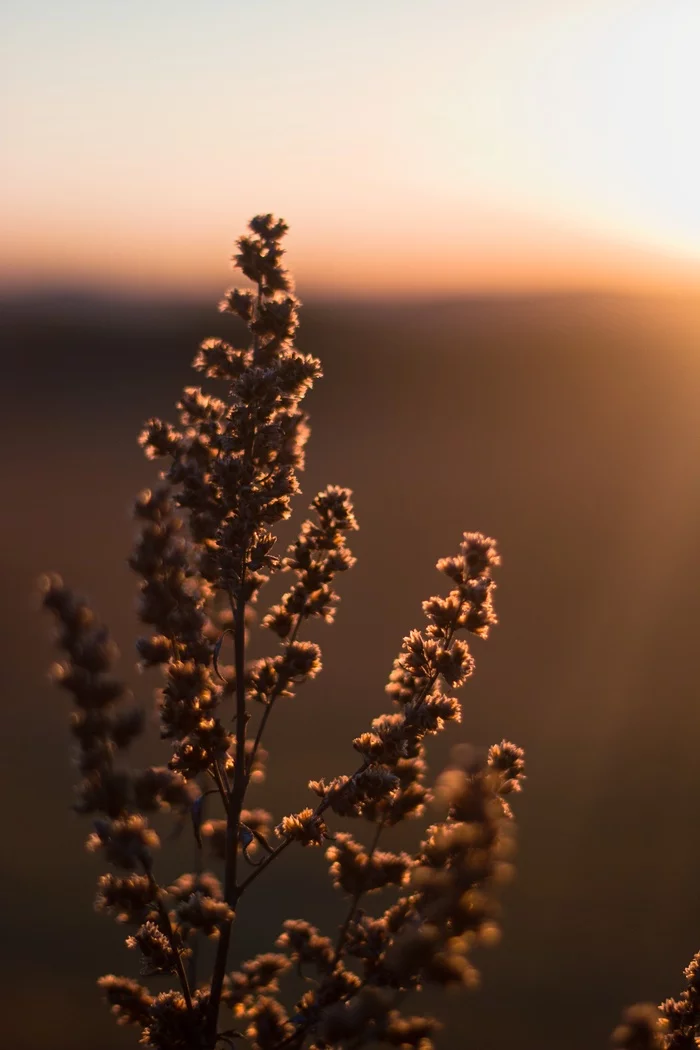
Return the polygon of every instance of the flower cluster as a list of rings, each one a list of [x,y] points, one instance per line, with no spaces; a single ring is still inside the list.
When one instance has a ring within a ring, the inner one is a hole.
[[[78,744],[77,766],[82,776],[77,788],[76,810],[86,814],[99,814],[87,843],[89,850],[103,849],[108,860],[117,867],[129,871],[137,871],[150,866],[152,852],[159,844],[158,836],[143,814],[165,809],[188,811],[199,792],[196,785],[190,785],[176,772],[166,768],[152,767],[142,770],[118,768],[115,759],[142,731],[144,720],[143,709],[128,704],[126,687],[111,672],[119,654],[107,631],[83,599],[79,598],[55,574],[42,580],[43,605],[55,615],[59,628],[57,641],[65,660],[52,668],[54,681],[73,695],[75,710],[72,717],[72,730]]]
[[[332,1046],[379,1041],[428,1049],[436,1024],[431,1018],[403,1016],[397,1007],[403,994],[430,985],[475,987],[479,976],[469,956],[473,948],[498,943],[499,889],[511,879],[514,844],[512,812],[505,797],[521,789],[524,778],[523,750],[504,739],[481,757],[468,748],[456,749],[453,766],[440,776],[432,792],[427,786],[426,740],[460,718],[459,701],[446,690],[462,685],[473,671],[473,658],[460,632],[485,637],[494,623],[492,570],[500,563],[493,540],[480,534],[466,533],[457,556],[440,560],[438,566],[456,585],[446,597],[433,597],[422,605],[429,622],[424,632],[413,631],[405,638],[386,689],[398,710],[378,718],[353,744],[363,760],[354,774],[308,783],[320,801],[316,807],[288,816],[276,830],[286,843],[318,844],[325,835],[333,835],[326,853],[332,883],[349,898],[349,909],[335,945],[301,920],[287,925],[278,943],[299,964],[312,963],[317,972],[317,988],[307,991],[294,1009],[292,1041],[310,1036]],[[443,822],[432,826],[415,856],[378,849],[381,835],[398,821],[421,814],[430,802],[447,811]],[[362,818],[375,826],[371,844],[366,847],[347,832],[330,832],[325,823],[329,812],[338,818]],[[368,894],[393,888],[399,897],[376,917],[362,911],[359,901]]]
[[[376,1044],[430,1050],[437,1021],[401,1011],[404,995],[430,985],[472,987],[478,978],[469,953],[498,939],[498,889],[512,874],[513,822],[507,798],[520,790],[524,777],[523,751],[504,740],[479,759],[464,751],[433,785],[428,780],[427,746],[431,737],[462,718],[455,691],[469,680],[475,665],[465,636],[485,638],[494,624],[492,571],[500,564],[493,539],[465,532],[457,555],[437,562],[452,589],[423,603],[427,625],[406,635],[385,689],[393,705],[352,742],[360,766],[331,779],[308,782],[316,803],[278,819],[250,802],[249,791],[266,777],[264,734],[277,701],[292,702],[299,687],[321,673],[322,650],[302,634],[317,621],[333,622],[339,601],[336,578],[354,565],[347,534],[358,528],[350,490],[331,485],[317,494],[295,540],[281,558],[275,552],[275,527],[290,515],[309,430],[301,402],[321,373],[319,362],[294,347],[299,304],[282,260],[285,223],[261,214],[239,240],[233,262],[250,284],[227,291],[219,307],[246,336],[241,345],[214,337],[202,343],[192,365],[213,390],[188,385],[180,395],[175,423],[150,418],[139,439],[148,458],[161,461],[160,477],[137,497],[134,510],[138,530],[129,564],[139,578],[138,617],[147,630],[137,643],[138,668],[161,676],[153,691],[163,739],[171,750],[166,764],[141,770],[118,767],[116,758],[142,730],[144,718],[112,671],[117,649],[88,606],[53,576],[44,581],[44,605],[56,616],[64,662],[53,671],[56,682],[72,694],[80,776],[77,809],[95,818],[88,844],[114,869],[100,878],[95,908],[133,929],[125,944],[140,960],[140,976],[169,980],[173,986],[156,994],[129,976],[106,975],[98,984],[119,1022],[138,1027],[142,1044],[158,1050],[217,1050],[222,1045],[249,1045],[255,1050],[300,1050],[308,1038],[321,1050]],[[323,847],[332,884],[346,897],[345,915],[333,937],[300,919],[287,919],[272,951],[264,951],[230,971],[230,947],[241,900],[251,884],[293,844]],[[192,833],[197,870],[163,879],[157,874],[153,851],[161,844],[148,816],[171,813],[177,834]],[[278,651],[251,661],[248,648],[260,591],[276,572],[287,572],[293,582],[260,621]],[[423,816],[430,805],[443,810],[413,855],[379,843],[397,823]],[[213,942],[211,971],[201,974],[204,937]],[[294,997],[285,983],[304,978],[304,993]],[[223,644],[232,645],[233,665],[220,662]],[[366,899],[380,901],[372,915],[363,909]],[[357,837],[341,827],[345,819],[354,820]],[[205,855],[219,872],[205,871]]]
[[[237,1015],[243,1013],[246,1006],[253,1006],[255,998],[260,995],[279,992],[279,977],[290,969],[291,964],[287,956],[268,952],[257,956],[243,964],[242,970],[226,975],[222,1000],[228,1005],[235,1008]]]
[[[622,1021],[612,1034],[612,1045],[620,1050],[695,1050],[700,1043],[700,953],[697,953],[683,972],[687,985],[678,998],[668,998],[657,1007],[650,1004],[638,1004],[627,1009],[624,1013]]]
[[[665,1037],[663,1044],[664,1050],[681,1050],[685,1047],[696,1045],[700,1035],[700,952],[694,957],[684,971],[686,987],[678,999],[666,999],[659,1007],[662,1016],[659,1026]]]
[[[262,622],[284,640],[295,633],[301,620],[317,616],[332,623],[339,597],[332,588],[334,576],[351,568],[356,563],[345,542],[344,533],[358,528],[353,509],[350,490],[331,485],[315,497],[311,509],[315,510],[318,520],[308,520],[303,523],[299,536],[288,552],[282,564],[284,569],[294,571],[298,581],[283,597],[280,604],[273,606]]]
[[[389,885],[402,886],[406,881],[410,870],[414,863],[413,859],[406,853],[396,854],[379,850],[367,851],[347,833],[338,833],[334,839],[334,844],[325,852],[330,865],[329,873],[335,887],[350,895],[359,895],[377,890]]]
[[[122,796],[127,792],[126,782],[115,773],[114,760],[116,752],[127,747],[142,730],[144,719],[141,709],[121,705],[127,695],[125,686],[112,672],[119,653],[107,630],[97,619],[88,605],[64,584],[58,575],[43,577],[41,584],[44,607],[55,615],[58,626],[57,644],[66,658],[52,667],[52,676],[55,683],[72,694],[75,710],[72,716],[71,728],[78,745],[77,766],[84,778],[78,788],[78,806],[89,812],[103,812],[110,816],[122,813],[125,807]],[[99,788],[103,797],[98,800],[93,797]]]
[[[423,632],[414,629],[404,639],[386,688],[398,711],[375,718],[369,730],[352,741],[364,762],[352,777],[344,776],[327,783],[323,780],[311,781],[309,787],[321,797],[323,809],[330,807],[338,816],[362,816],[371,821],[393,825],[404,819],[421,815],[430,796],[424,783],[427,770],[424,745],[426,737],[440,732],[448,723],[461,721],[461,704],[446,690],[464,684],[473,671],[474,661],[466,642],[456,635],[469,632],[484,638],[496,620],[493,608],[494,583],[491,570],[501,563],[493,540],[478,533],[465,533],[457,557],[440,559],[436,567],[457,584],[446,597],[434,596],[422,604],[429,624]],[[510,769],[511,757],[492,748],[492,759]],[[520,786],[517,775],[512,784]]]

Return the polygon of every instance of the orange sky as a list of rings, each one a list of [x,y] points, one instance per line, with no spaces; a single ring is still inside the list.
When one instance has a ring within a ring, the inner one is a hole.
[[[98,6],[83,0],[27,0],[0,13],[0,36],[5,42],[3,95],[11,101],[3,116],[6,155],[0,251],[0,282],[6,286],[77,286],[184,292],[214,291],[229,279],[226,263],[234,238],[255,211],[273,210],[291,224],[290,259],[301,291],[328,295],[584,288],[700,288],[700,151],[695,130],[700,71],[695,54],[700,32],[698,0],[435,0],[359,0],[350,6],[313,0],[271,0],[246,7],[226,0],[150,0]]]

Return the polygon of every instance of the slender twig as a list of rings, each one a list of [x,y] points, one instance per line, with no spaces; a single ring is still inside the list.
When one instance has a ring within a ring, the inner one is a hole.
[[[245,590],[246,568],[244,555],[242,562],[239,589],[236,602],[231,599],[234,622],[235,663],[236,675],[236,744],[233,783],[228,801],[227,814],[225,869],[224,874],[224,899],[234,911],[238,900],[236,877],[240,820],[247,783],[245,765],[246,724],[245,665]],[[228,956],[233,918],[223,924],[220,933],[212,978],[209,1011],[209,1036],[215,1041],[219,1007]]]
[[[266,856],[256,868],[239,886],[237,892],[237,898],[239,899],[252,882],[256,880],[271,863],[292,843],[293,839],[287,838],[270,853]]]
[[[297,1042],[302,1036],[302,1043],[311,1030],[317,1022],[320,1011],[319,1007],[317,1006],[315,1013],[305,1017],[294,1031],[278,1044],[275,1050],[280,1050]],[[357,996],[371,983],[369,978],[365,977],[358,986],[354,987],[339,997],[337,1003],[346,1003]]]
[[[321,801],[314,812],[314,816],[320,816],[332,803],[336,799],[346,792],[354,782],[358,776],[362,774],[371,764],[370,760],[366,759],[351,776],[346,783],[334,791],[328,793]]]
[[[238,887],[237,896],[238,900],[246,890],[293,840],[285,839],[279,846],[268,855],[254,871]],[[334,792],[327,795],[316,808],[314,815],[319,817],[331,804],[333,799],[344,793],[358,776],[368,768],[371,762],[366,759],[362,764],[352,775],[343,787]],[[435,673],[428,681],[417,702],[418,707],[432,687],[437,679],[439,673]],[[451,643],[456,630],[452,628],[447,640],[448,648]],[[383,826],[383,820],[379,827],[376,837],[377,841]],[[352,913],[346,922],[348,927],[352,917]],[[371,850],[376,849],[376,840]]]
[[[365,891],[365,887],[361,886],[353,896],[348,913],[340,929],[331,966],[331,972],[334,970],[341,957],[347,935],[351,924],[356,914],[359,902]],[[383,816],[377,826],[368,855],[368,866],[371,861],[378,845],[379,839],[385,825],[386,816]]]
[[[279,694],[279,690],[275,690],[270,697],[266,706],[259,725],[251,752],[248,761],[248,780],[249,782],[254,763],[261,741],[266,726],[272,711],[272,707]],[[287,649],[295,642],[302,622],[303,614],[300,612],[297,616],[296,622],[291,635],[287,643]]]
[[[221,634],[213,649],[212,656],[212,661],[214,670],[219,679],[226,684],[228,680],[220,673],[218,661],[222,645],[225,638],[228,633],[233,633],[230,628],[226,628]]]
[[[222,768],[219,759],[216,759],[213,765],[211,773],[219,791],[226,811],[228,811],[230,799],[230,789],[228,783],[228,779],[225,772]]]
[[[340,929],[330,969],[331,974],[340,960],[350,926],[356,914],[359,902],[365,891],[363,887],[354,894],[346,917]],[[286,1038],[278,1046],[278,1050],[284,1047],[301,1047],[314,1021],[308,1020]],[[377,825],[368,855],[368,862],[371,860],[377,848],[381,834],[385,826],[386,815],[384,815]],[[247,885],[252,882],[258,873],[254,872],[239,889],[239,895]],[[274,853],[279,853],[292,840],[286,840]],[[359,989],[348,994],[343,999],[351,998]],[[267,860],[269,864],[275,856],[270,856]]]
[[[263,872],[295,839],[288,837],[283,840],[260,864],[239,886],[237,892],[237,900],[243,893]],[[343,786],[325,797],[315,809],[314,816],[318,817],[330,806],[333,800],[343,794],[360,774],[366,770],[371,763],[367,759],[355,772]]]
[[[235,598],[229,591],[229,599],[233,616],[236,704],[236,742],[233,781],[228,797],[224,881],[224,899],[235,913],[239,895],[236,882],[240,822],[248,781],[245,758],[246,740],[246,662],[245,655],[246,627],[245,623],[247,562],[249,535],[242,547],[238,592]],[[233,917],[221,926],[212,976],[208,1021],[208,1035],[213,1046],[216,1042],[218,1017],[231,937]],[[254,464],[255,426],[250,421],[243,462]],[[258,280],[257,313],[261,310],[263,294],[262,280]],[[254,357],[258,354],[259,338],[256,331],[254,338]]]
[[[355,917],[360,900],[364,892],[363,888],[358,890],[354,896],[344,921],[339,932],[330,972],[333,973],[340,959],[349,927]],[[282,1050],[282,1047],[295,1047],[302,1046],[304,1040],[316,1021],[316,1017],[307,1017],[301,1025],[277,1045],[277,1050]],[[386,817],[385,814],[377,825],[377,830],[369,848],[368,859],[372,861],[385,825]],[[341,996],[340,1002],[346,1002],[361,991],[368,983],[365,979],[359,987],[352,990]]]
[[[254,742],[248,761],[247,777],[249,782],[251,776],[254,763],[260,744],[264,730],[271,713],[274,702],[276,698],[276,694],[271,696],[266,706],[259,725],[257,731]]]
[[[195,929],[193,933],[191,953],[188,962],[187,972],[189,985],[191,989],[196,989],[197,985],[197,974],[199,957],[200,939],[200,933]],[[196,875],[199,876],[203,873],[203,854],[201,837],[198,829],[194,839],[194,870]],[[204,807],[207,794],[206,791],[201,798],[201,816],[204,817]]]
[[[179,940],[173,928],[167,908],[163,901],[161,891],[153,875],[150,865],[144,862],[145,871],[148,879],[153,901],[156,905],[163,930],[169,942],[174,958],[174,964],[188,1012],[192,1016],[193,1006],[189,982],[184,967],[181,954]]]
[[[303,617],[303,613],[300,612],[297,617],[297,619],[288,643],[290,645],[295,642],[302,622]]]

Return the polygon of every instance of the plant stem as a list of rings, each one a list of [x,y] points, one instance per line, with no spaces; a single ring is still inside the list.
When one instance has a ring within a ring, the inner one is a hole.
[[[239,591],[236,603],[233,603],[236,683],[236,742],[233,784],[228,800],[226,838],[226,853],[224,879],[224,900],[235,912],[238,896],[236,885],[236,877],[240,821],[247,784],[245,761],[246,727],[245,664],[245,586],[246,570],[245,554],[242,561]],[[209,1013],[209,1036],[214,1047],[218,1020],[218,1014],[227,962],[233,922],[233,918],[222,925],[215,960],[211,986]]]
[[[200,932],[196,930],[193,931],[191,954],[188,961],[187,973],[190,989],[196,989],[197,983],[200,940]],[[194,840],[194,870],[197,877],[201,875],[203,871],[203,852],[201,844],[201,836],[198,832]],[[201,800],[202,809],[201,812],[201,818],[203,818],[207,794],[203,793]]]
[[[174,955],[176,972],[179,979],[189,1015],[192,1016],[193,1006],[190,988],[179,948],[179,943],[172,925],[168,911],[163,901],[160,888],[156,882],[149,865],[144,865],[148,879],[153,899],[157,907],[162,926]]]
[[[281,853],[292,843],[293,839],[286,839],[271,852],[267,855],[255,869],[240,885],[237,890],[237,899],[239,899],[250,884],[258,878],[262,873],[276,858]]]
[[[214,762],[212,775],[218,789],[226,811],[228,811],[230,797],[230,793],[226,775],[222,768],[218,759]]]
[[[253,766],[267,722],[271,714],[272,708],[277,697],[277,691],[270,698],[266,706],[258,728],[248,763],[248,781],[249,781]],[[287,649],[296,640],[302,620],[302,612],[297,615],[296,623],[287,644]]]
[[[249,759],[248,763],[247,778],[249,782],[253,766],[260,744],[265,727],[270,716],[273,704],[276,697],[271,697],[266,706],[259,725]]]
[[[238,887],[236,900],[240,898],[243,893],[262,873],[276,858],[283,851],[295,840],[286,837],[257,867]],[[333,799],[344,793],[357,776],[366,770],[371,763],[367,759],[355,772],[344,786],[322,800],[314,811],[314,816],[319,816],[330,806]]]
[[[229,591],[229,598],[233,615],[234,649],[236,684],[236,740],[233,782],[228,795],[224,879],[224,899],[235,914],[239,896],[236,879],[241,814],[249,778],[247,774],[245,757],[246,733],[246,667],[245,652],[246,630],[245,622],[247,562],[250,533],[242,547],[237,599]],[[208,1035],[213,1049],[216,1045],[219,1009],[235,915],[221,926],[212,976],[208,1020]],[[251,469],[251,481],[254,467],[255,424],[249,419],[249,431],[247,435],[244,459]],[[263,296],[262,280],[258,279],[256,314],[260,312]],[[259,337],[256,331],[254,338],[254,360],[259,352]],[[222,797],[226,796],[226,777],[217,769],[223,788]]]
[[[341,957],[348,931],[356,913],[359,902],[365,891],[363,886],[353,896],[349,910],[345,920],[340,930],[331,967],[332,973]],[[377,825],[376,831],[368,854],[368,863],[371,862],[373,856],[376,850],[385,822],[385,816],[381,820]]]

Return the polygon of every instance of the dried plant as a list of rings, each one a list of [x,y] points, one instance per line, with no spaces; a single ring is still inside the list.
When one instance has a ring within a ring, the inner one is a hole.
[[[622,1021],[612,1034],[612,1045],[620,1050],[696,1050],[700,1045],[700,953],[697,953],[683,972],[687,985],[678,999],[668,998],[657,1007],[647,1003],[637,1004],[624,1012]]]
[[[477,980],[471,949],[498,940],[498,889],[512,874],[513,823],[507,797],[522,788],[523,751],[504,740],[480,759],[472,750],[459,750],[432,790],[427,786],[426,741],[460,717],[460,703],[450,692],[467,681],[475,664],[463,636],[486,637],[494,623],[492,570],[500,563],[493,539],[465,532],[456,556],[441,559],[436,566],[449,580],[448,594],[423,602],[427,626],[406,636],[385,688],[394,707],[354,740],[355,769],[330,781],[311,780],[314,803],[277,821],[249,802],[248,792],[265,776],[264,733],[278,701],[290,702],[298,687],[321,671],[321,649],[302,636],[314,618],[332,622],[338,601],[335,578],[355,564],[346,539],[357,527],[349,490],[331,485],[312,500],[311,513],[283,558],[274,555],[274,527],[289,516],[309,431],[301,400],[321,373],[320,362],[294,348],[298,303],[281,260],[285,224],[266,214],[253,219],[233,261],[253,287],[228,291],[220,307],[246,324],[250,343],[242,350],[218,339],[202,344],[193,367],[220,387],[219,396],[188,386],[178,402],[178,426],[151,418],[139,439],[148,457],[166,460],[156,488],[139,494],[134,511],[140,529],[129,564],[140,579],[138,615],[149,632],[136,643],[142,669],[159,668],[163,682],[156,691],[162,737],[173,746],[167,766],[136,770],[118,760],[144,727],[144,716],[113,672],[117,652],[109,634],[87,604],[53,575],[43,582],[43,603],[56,617],[63,662],[54,668],[54,680],[73,697],[72,731],[77,744],[78,810],[95,818],[87,848],[101,852],[112,870],[99,879],[96,908],[135,928],[125,944],[141,957],[141,976],[171,975],[172,989],[155,993],[132,977],[106,976],[98,982],[119,1023],[137,1026],[142,1044],[162,1050],[207,1050],[240,1039],[260,1050],[355,1047],[371,1042],[429,1050],[436,1020],[403,1012],[406,997],[429,985],[471,987]],[[237,916],[248,888],[292,847],[324,847],[331,880],[347,900],[337,934],[332,939],[302,919],[287,919],[274,946],[230,971],[229,954]],[[148,818],[165,809],[191,828],[199,859],[195,870],[168,882],[154,860],[160,841]],[[278,641],[276,654],[252,661],[246,653],[258,595],[271,574],[289,573],[290,588],[259,622]],[[423,817],[429,804],[438,812],[414,855],[380,848],[380,840],[402,821]],[[217,942],[209,981],[198,978],[194,964],[202,937]],[[303,975],[307,989],[290,1008],[283,1005],[284,980]],[[394,897],[373,915],[360,904],[384,889]],[[346,820],[369,824],[368,845],[341,828]],[[211,794],[217,797],[221,816],[205,821],[202,801]],[[221,664],[222,641],[232,635],[234,666]],[[204,855],[223,868],[219,876],[204,870]]]

